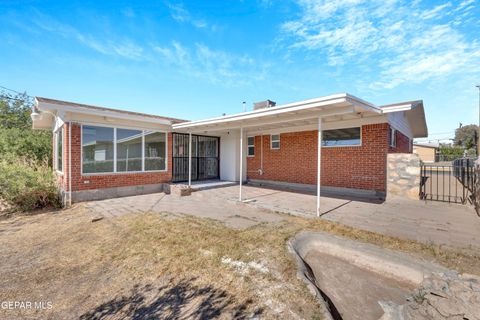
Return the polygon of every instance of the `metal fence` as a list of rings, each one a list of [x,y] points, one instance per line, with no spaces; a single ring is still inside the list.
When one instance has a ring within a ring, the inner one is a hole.
[[[463,158],[453,161],[451,165],[430,165],[422,164],[421,168],[420,185],[420,199],[424,200],[437,201],[466,204],[474,204],[476,181],[477,174],[474,165],[474,159]]]

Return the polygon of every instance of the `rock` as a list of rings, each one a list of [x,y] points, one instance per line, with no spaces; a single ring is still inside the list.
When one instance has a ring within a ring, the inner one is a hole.
[[[465,275],[460,275],[454,272],[439,274],[434,274],[424,280],[419,288],[415,292],[409,302],[403,305],[396,305],[390,302],[388,303],[382,302],[380,304],[385,312],[381,319],[384,320],[400,320],[439,319],[480,320],[480,280],[477,276]]]

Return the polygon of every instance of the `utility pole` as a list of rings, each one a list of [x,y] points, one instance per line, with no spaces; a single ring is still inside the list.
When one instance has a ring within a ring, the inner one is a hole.
[[[477,159],[478,157],[480,161],[480,85],[476,85],[476,86],[479,90],[479,134],[477,135],[477,139],[478,138],[476,142],[477,150]]]

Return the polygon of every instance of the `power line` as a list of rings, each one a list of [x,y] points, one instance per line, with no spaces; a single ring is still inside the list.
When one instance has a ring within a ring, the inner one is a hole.
[[[11,89],[0,85],[0,89],[1,88],[5,90],[13,92],[21,95],[25,95],[30,98],[34,98],[34,97],[27,94],[25,92],[23,93],[16,90]]]
[[[18,101],[24,102],[27,99],[22,99],[11,97],[4,95],[0,95],[1,98],[6,99]]]

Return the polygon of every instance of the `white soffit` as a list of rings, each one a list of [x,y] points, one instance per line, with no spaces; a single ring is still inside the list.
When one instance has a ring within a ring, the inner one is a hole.
[[[372,104],[345,93],[343,93],[283,105],[225,116],[212,118],[204,120],[186,122],[172,125],[174,130],[194,131],[208,131],[232,129],[243,127],[248,128],[261,127],[284,124],[290,122],[295,122],[320,117],[332,117],[345,114],[353,114],[369,112],[375,114],[381,114],[381,109]]]

